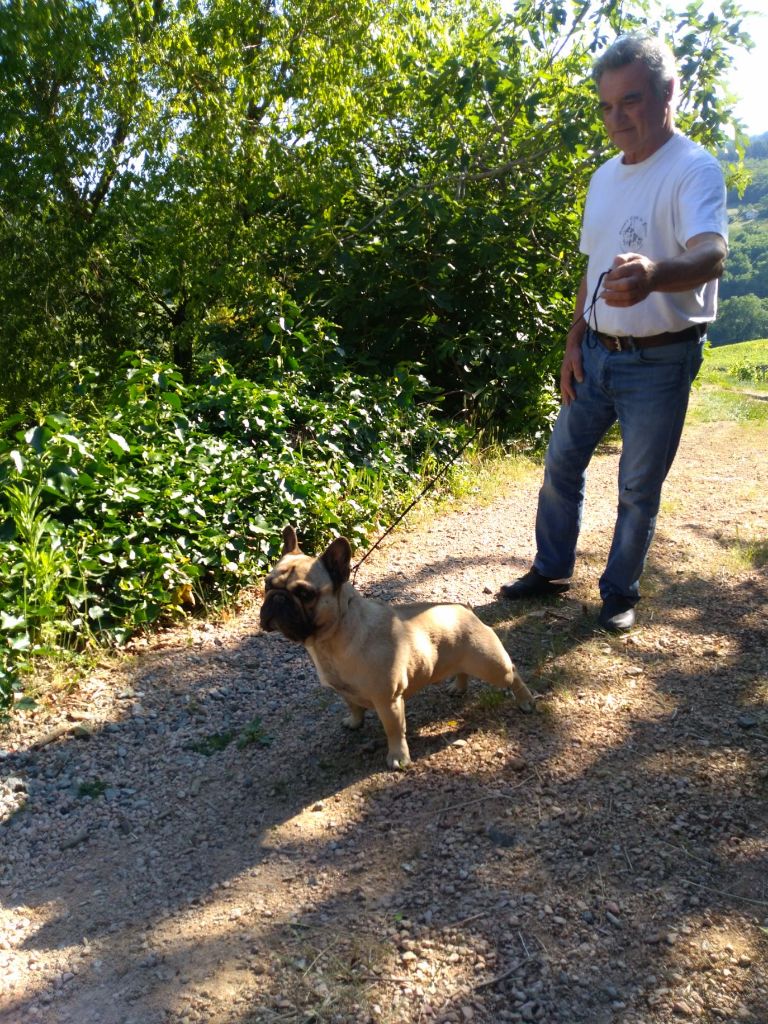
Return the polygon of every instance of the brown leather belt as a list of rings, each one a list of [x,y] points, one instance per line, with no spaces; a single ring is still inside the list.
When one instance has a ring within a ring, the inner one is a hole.
[[[600,332],[592,332],[606,349],[613,351],[633,351],[662,346],[680,342],[699,341],[706,331],[706,324],[692,325],[692,326],[677,332],[666,332],[655,335],[643,337],[625,336],[613,336]]]

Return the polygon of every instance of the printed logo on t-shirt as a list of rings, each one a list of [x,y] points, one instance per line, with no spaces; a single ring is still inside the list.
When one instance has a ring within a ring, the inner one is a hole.
[[[627,251],[635,251],[641,248],[646,238],[648,229],[647,222],[638,216],[631,216],[625,221],[620,230],[620,237],[622,244]]]

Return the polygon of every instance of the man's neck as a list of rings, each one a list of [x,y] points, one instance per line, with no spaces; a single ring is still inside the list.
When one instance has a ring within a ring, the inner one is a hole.
[[[629,165],[633,165],[643,162],[648,159],[661,149],[673,136],[675,132],[674,124],[664,127],[664,129],[654,141],[654,145],[644,150],[640,150],[635,152],[628,151],[624,151],[622,157],[622,163]]]

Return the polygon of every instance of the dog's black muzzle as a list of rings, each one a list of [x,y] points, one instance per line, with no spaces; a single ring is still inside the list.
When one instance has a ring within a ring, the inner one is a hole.
[[[293,597],[286,590],[273,590],[268,593],[260,610],[260,624],[262,629],[268,632],[273,631],[278,631],[291,640],[302,642],[310,637],[314,627],[306,609],[299,600]]]

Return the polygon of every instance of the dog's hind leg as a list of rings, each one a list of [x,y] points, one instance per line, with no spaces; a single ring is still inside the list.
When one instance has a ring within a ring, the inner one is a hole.
[[[495,633],[489,631],[486,644],[481,648],[475,648],[463,661],[463,669],[469,674],[501,689],[511,689],[518,704],[523,711],[532,711],[534,707],[534,698],[522,679],[511,659]]]
[[[529,712],[534,710],[534,698],[530,691],[520,676],[514,664],[512,664],[509,679],[508,685],[513,691],[518,706],[524,711]]]

